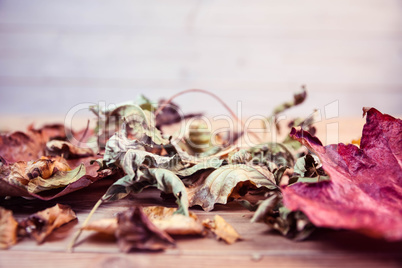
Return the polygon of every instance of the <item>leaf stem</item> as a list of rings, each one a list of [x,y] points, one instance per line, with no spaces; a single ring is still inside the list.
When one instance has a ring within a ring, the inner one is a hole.
[[[86,128],[82,136],[79,141],[79,144],[81,144],[87,133],[89,129],[90,120],[88,119]]]
[[[99,199],[92,209],[83,223],[81,227],[75,234],[72,240],[69,244],[66,251],[72,253],[74,249],[76,242],[81,234],[83,229],[88,223],[95,212],[103,202],[103,198]]]

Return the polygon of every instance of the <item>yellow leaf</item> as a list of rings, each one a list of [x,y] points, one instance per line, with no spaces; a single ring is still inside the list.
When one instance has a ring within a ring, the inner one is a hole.
[[[195,214],[191,212],[189,217],[181,214],[174,214],[177,210],[177,208],[169,208],[158,206],[149,206],[151,207],[146,207],[142,210],[148,217],[152,222],[152,223],[160,229],[171,235],[195,235],[202,234],[204,230],[203,226]]]
[[[86,230],[99,232],[105,234],[114,236],[117,229],[117,218],[105,218],[107,219],[102,219],[94,221],[88,224],[82,228],[82,230]]]
[[[216,235],[218,239],[220,239],[224,240],[227,244],[232,244],[241,238],[237,231],[220,216],[216,214],[213,220],[206,219],[208,220],[203,221],[203,225],[207,228],[211,230]]]
[[[5,208],[0,207],[0,249],[6,249],[15,244],[16,244],[17,240],[17,232],[18,224],[16,220],[14,218],[12,214],[12,211],[4,209]]]

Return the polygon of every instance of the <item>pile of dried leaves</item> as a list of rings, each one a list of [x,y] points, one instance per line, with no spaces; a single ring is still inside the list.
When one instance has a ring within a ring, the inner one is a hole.
[[[202,123],[192,124],[182,136],[175,133],[166,134],[162,132],[164,126],[200,115],[195,114],[183,116],[178,113],[177,106],[171,103],[173,98],[156,105],[143,96],[135,102],[123,104],[107,111],[98,106],[89,108],[97,115],[97,127],[93,130],[86,129],[74,135],[81,137],[78,143],[70,143],[63,126],[47,126],[39,130],[30,128],[27,133],[17,132],[0,136],[0,196],[20,196],[50,200],[87,186],[105,177],[114,177],[115,181],[96,204],[69,246],[72,250],[82,230],[90,230],[100,232],[114,237],[123,253],[135,250],[162,250],[176,245],[171,235],[191,235],[202,237],[209,232],[230,244],[240,239],[240,235],[219,214],[212,219],[201,222],[189,208],[199,206],[206,211],[212,211],[216,205],[235,201],[251,210],[256,210],[252,222],[265,222],[271,228],[292,239],[301,240],[309,236],[316,227],[357,230],[371,236],[394,240],[402,240],[402,161],[401,120],[385,115],[374,109],[365,109],[368,118],[363,130],[360,147],[352,144],[324,145],[314,136],[313,119],[296,119],[289,124],[292,129],[289,136],[281,142],[265,142],[249,148],[239,148],[237,142],[245,132],[239,130],[214,136]],[[65,221],[43,217],[54,212],[40,212],[19,223],[12,217],[12,211],[0,210],[0,244],[4,249],[17,242],[18,237],[29,236],[41,242],[57,227],[75,218],[74,213],[62,205],[58,205],[60,217]],[[154,187],[162,191],[165,199],[173,198],[177,204],[177,208],[135,206],[113,218],[90,222],[91,216],[102,203],[121,199],[130,194],[136,194],[149,187]],[[272,117],[274,124],[278,115],[287,109],[303,102],[307,92],[303,89],[293,100],[275,108]],[[97,143],[97,148],[83,148],[83,144],[91,140]]]

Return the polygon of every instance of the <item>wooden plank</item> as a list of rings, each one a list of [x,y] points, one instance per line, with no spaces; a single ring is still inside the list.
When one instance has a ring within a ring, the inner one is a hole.
[[[143,94],[152,100],[156,101],[162,98],[167,98],[182,90],[195,87],[210,90],[219,96],[240,116],[248,117],[256,115],[269,116],[276,105],[292,99],[293,93],[299,89],[299,84],[256,83],[238,82],[232,81],[227,84],[223,81],[189,81],[181,83],[173,81],[121,81],[111,80],[73,81],[67,82],[77,84],[72,86],[60,85],[57,80],[46,80],[38,85],[36,80],[27,79],[25,83],[31,82],[31,86],[11,86],[3,85],[0,94],[0,113],[5,114],[35,115],[46,114],[58,115],[62,117],[69,115],[73,108],[78,107],[82,109],[90,105],[104,102],[108,105],[136,99],[139,94]],[[400,103],[402,91],[400,86],[390,87],[379,85],[362,86],[322,84],[307,84],[309,91],[309,96],[305,103],[284,113],[287,118],[298,116],[306,117],[312,113],[315,108],[323,113],[326,106],[338,102],[339,117],[362,117],[362,108],[368,106],[375,107],[383,112],[397,116],[402,114]],[[204,112],[210,117],[229,114],[216,100],[199,93],[180,96],[175,102],[180,105],[181,109],[184,113],[195,112]],[[90,115],[90,113],[80,110],[77,115]],[[18,84],[22,81],[18,80]]]

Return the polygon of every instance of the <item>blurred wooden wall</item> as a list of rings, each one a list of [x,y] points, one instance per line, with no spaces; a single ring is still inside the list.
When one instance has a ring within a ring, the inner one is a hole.
[[[329,105],[342,116],[360,116],[362,106],[374,106],[389,114],[402,115],[402,0],[250,0],[205,1],[197,0],[143,0],[0,0],[0,114],[64,114],[78,103],[104,101],[112,103],[134,99],[140,92],[153,99],[158,99],[188,88],[201,88],[213,91],[224,99],[234,110],[241,101],[244,115],[262,114],[267,116],[275,104],[292,98],[292,94],[304,83],[309,90],[309,98],[305,105],[290,113],[307,116],[314,107],[322,110]],[[176,99],[185,111],[209,111],[212,115],[224,112],[223,108],[206,96],[195,94]]]

